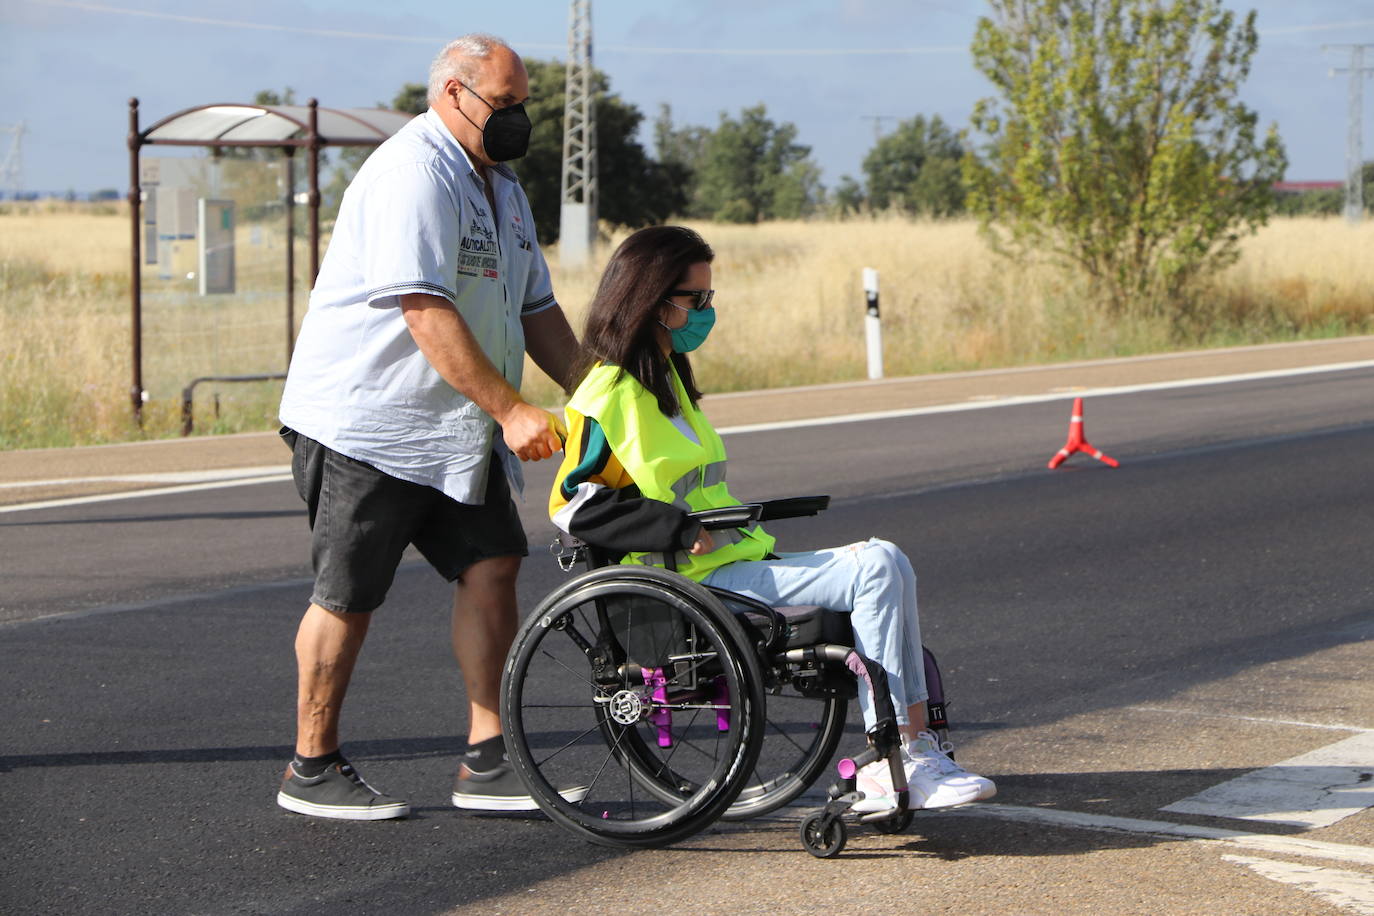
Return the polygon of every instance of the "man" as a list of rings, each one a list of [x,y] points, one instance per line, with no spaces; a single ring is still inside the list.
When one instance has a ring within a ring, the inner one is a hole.
[[[518,394],[525,350],[542,370],[566,387],[577,343],[554,296],[525,195],[505,161],[524,155],[531,127],[522,105],[528,95],[528,78],[520,57],[498,38],[474,33],[446,45],[430,68],[429,109],[380,146],[359,170],[344,198],[293,357],[281,405],[282,435],[293,448],[293,477],[309,509],[316,584],[295,642],[298,665],[297,745],[277,798],[283,808],[308,815],[366,820],[406,816],[409,805],[374,791],[340,754],[338,723],[345,692],[374,609],[381,605],[405,547],[412,543],[456,588],[452,619],[453,646],[469,699],[469,747],[452,792],[455,806],[474,809],[525,810],[535,807],[505,760],[499,720],[500,671],[517,625],[515,578],[528,546],[506,482],[523,486],[519,461],[547,459],[560,449],[557,419]]]

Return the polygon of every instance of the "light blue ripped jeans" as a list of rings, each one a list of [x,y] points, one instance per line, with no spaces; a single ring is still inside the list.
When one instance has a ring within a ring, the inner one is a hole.
[[[910,561],[898,547],[885,540],[871,539],[841,547],[780,555],[776,560],[738,561],[715,570],[706,577],[705,584],[739,593],[773,606],[816,605],[835,611],[849,611],[856,650],[884,667],[899,725],[908,725],[907,707],[928,699],[916,596],[916,577]],[[876,721],[870,691],[860,688],[858,700],[867,729]]]

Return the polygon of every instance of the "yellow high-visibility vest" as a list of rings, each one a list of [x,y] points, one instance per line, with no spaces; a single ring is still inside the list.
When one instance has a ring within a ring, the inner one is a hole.
[[[693,443],[658,407],[657,399],[632,376],[613,365],[599,364],[589,372],[568,403],[569,410],[595,419],[604,432],[612,451],[644,496],[674,505],[687,512],[740,505],[726,487],[726,454],[722,440],[701,411],[692,405],[675,370],[670,366],[673,385],[682,414],[699,441]],[[698,582],[715,569],[738,560],[760,560],[771,554],[776,539],[755,524],[745,528],[709,532],[718,547],[708,555],[694,556],[684,550],[675,553],[677,571]],[[662,554],[631,553],[622,561],[663,567],[667,562]]]

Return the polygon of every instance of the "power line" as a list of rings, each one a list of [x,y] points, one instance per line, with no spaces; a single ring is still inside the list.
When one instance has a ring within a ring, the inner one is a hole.
[[[427,37],[314,28],[148,11],[83,2],[79,0],[24,0],[30,3],[45,7],[65,8],[197,25],[310,35],[321,37],[392,41],[438,45],[443,41],[431,36]],[[528,47],[555,49],[558,45],[529,43]]]
[[[312,28],[140,10],[74,0],[22,0],[31,4],[210,26],[305,34],[326,37],[407,42],[435,45],[434,37]],[[785,56],[835,56],[898,55],[959,52],[968,50],[966,45],[948,45],[869,49],[860,48],[697,48],[607,45],[600,48],[603,52],[657,54]],[[1275,35],[1374,27],[1374,19],[1261,28],[1257,31],[1262,35]],[[563,46],[551,43],[517,42],[521,47],[556,50]]]
[[[1374,67],[1364,66],[1364,51],[1374,49],[1374,44],[1333,44],[1323,46],[1323,51],[1338,50],[1348,50],[1351,55],[1349,68],[1331,68],[1330,75],[1334,76],[1338,73],[1350,73],[1348,103],[1347,146],[1347,171],[1345,191],[1345,213],[1347,221],[1353,224],[1361,221],[1364,209],[1363,198],[1362,114],[1363,79],[1366,75],[1374,74]]]
[[[1260,35],[1276,35],[1363,28],[1374,26],[1374,19],[1290,26],[1256,29]]]
[[[439,44],[433,36],[417,36],[315,28],[148,11],[73,0],[22,0],[32,4],[54,8],[65,8],[197,25],[349,39],[391,41],[432,45]],[[631,54],[676,55],[773,56],[862,56],[962,52],[968,50],[964,45],[876,49],[852,48],[721,48],[652,47],[628,45],[607,45],[598,49],[604,52]],[[520,41],[511,43],[518,48],[558,50],[562,45]]]
[[[136,17],[196,25],[309,35],[321,37],[401,42],[432,45],[441,43],[432,36],[407,35],[305,27],[141,10],[73,0],[20,0],[34,5]],[[809,57],[848,56],[894,56],[967,52],[969,46],[962,44],[881,48],[720,48],[658,47],[627,45],[604,45],[599,48],[602,52],[627,54],[730,56],[786,56]],[[1260,35],[1277,35],[1374,27],[1374,19],[1359,20],[1257,29]],[[513,41],[516,47],[544,50],[560,50],[563,46],[556,43]]]

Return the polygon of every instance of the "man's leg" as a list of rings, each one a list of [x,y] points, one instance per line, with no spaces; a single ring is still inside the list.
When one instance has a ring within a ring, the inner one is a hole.
[[[338,727],[341,709],[353,670],[371,620],[371,613],[337,613],[312,603],[302,618],[295,643],[298,666],[298,685],[296,753],[302,757],[316,757],[339,750]]]
[[[499,714],[501,677],[506,657],[518,627],[518,613],[515,584],[521,560],[517,555],[484,559],[474,564],[463,573],[457,586],[452,619],[453,652],[460,666],[469,702],[469,746],[502,734]]]
[[[371,820],[408,816],[408,803],[379,793],[367,784],[339,752],[338,724],[344,697],[370,622],[371,613],[336,613],[312,602],[302,619],[295,643],[298,665],[298,688],[296,757],[287,767],[278,796],[278,805],[293,812],[321,817],[360,820]]]
[[[452,800],[456,807],[478,811],[532,811],[538,808],[506,759],[500,719],[500,683],[505,660],[519,625],[515,586],[521,558],[515,555],[480,560],[463,572],[455,597],[452,634],[454,654],[461,668],[469,703],[469,745],[456,779]],[[582,795],[571,789],[564,797],[577,801]]]

